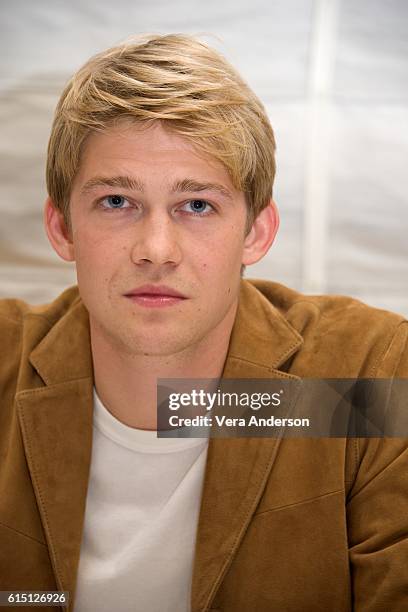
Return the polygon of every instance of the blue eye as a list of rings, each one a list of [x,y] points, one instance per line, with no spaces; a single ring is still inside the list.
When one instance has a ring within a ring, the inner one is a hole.
[[[208,203],[203,200],[192,200],[190,203],[191,207],[194,212],[202,212],[206,210],[207,204]]]
[[[110,207],[114,209],[118,209],[123,208],[123,204],[127,201],[126,200],[123,196],[117,195],[111,195],[113,196],[108,196],[106,199]]]
[[[189,201],[183,205],[182,209],[186,212],[203,216],[207,215],[214,211],[213,207],[207,201],[199,199],[195,199]]]

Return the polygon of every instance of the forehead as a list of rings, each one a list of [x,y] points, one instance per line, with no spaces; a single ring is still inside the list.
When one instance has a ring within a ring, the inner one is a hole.
[[[102,132],[95,132],[89,135],[84,143],[81,160],[76,182],[83,182],[87,180],[94,174],[125,174],[142,173],[162,182],[171,177],[182,174],[189,175],[193,172],[196,177],[202,179],[216,179],[223,182],[230,189],[234,189],[230,176],[224,165],[214,158],[200,151],[200,147],[189,139],[163,127],[159,121],[151,124],[138,124],[123,121],[119,124],[108,128]]]

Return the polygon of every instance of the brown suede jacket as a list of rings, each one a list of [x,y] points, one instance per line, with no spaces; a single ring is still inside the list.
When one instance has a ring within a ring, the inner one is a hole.
[[[210,440],[197,538],[192,587],[192,612],[215,610],[226,612],[408,612],[408,458],[406,439],[318,438],[243,438]],[[65,590],[70,592],[70,612],[73,608],[91,454],[93,373],[87,312],[73,286],[49,305],[32,307],[19,300],[0,300],[0,331],[2,354],[0,373],[0,590]],[[408,322],[401,316],[369,307],[351,298],[335,296],[306,296],[273,282],[243,280],[238,310],[223,374],[227,378],[320,378],[389,377],[408,378]]]

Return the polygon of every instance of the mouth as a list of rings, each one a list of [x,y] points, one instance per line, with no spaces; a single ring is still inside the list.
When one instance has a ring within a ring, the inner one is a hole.
[[[125,297],[131,300],[132,302],[145,307],[164,307],[179,304],[188,298],[184,295],[173,288],[162,285],[143,285],[143,286],[133,289],[125,294]]]

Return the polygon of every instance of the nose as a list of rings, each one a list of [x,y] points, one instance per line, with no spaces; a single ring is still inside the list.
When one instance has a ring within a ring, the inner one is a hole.
[[[179,264],[181,260],[181,255],[179,229],[173,219],[164,211],[157,211],[147,215],[139,222],[131,252],[131,256],[132,262],[138,265],[149,264],[162,265],[167,264],[175,266]]]

